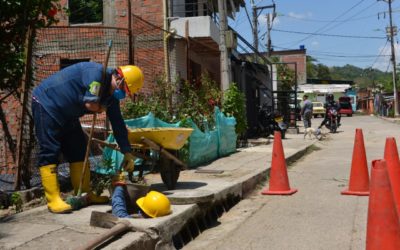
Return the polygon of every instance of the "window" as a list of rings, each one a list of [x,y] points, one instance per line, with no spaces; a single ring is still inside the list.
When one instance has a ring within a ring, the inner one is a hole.
[[[198,1],[196,0],[187,0],[186,3],[185,7],[186,17],[198,16]]]
[[[91,60],[89,59],[61,59],[60,62],[60,70],[64,68],[80,62],[88,62]]]
[[[72,24],[93,23],[102,22],[103,18],[103,1],[101,0],[69,0],[69,10],[70,14],[69,19],[69,23]]]
[[[191,60],[190,61],[190,75],[191,83],[196,86],[199,86],[201,83],[201,73],[202,75],[201,65]]]

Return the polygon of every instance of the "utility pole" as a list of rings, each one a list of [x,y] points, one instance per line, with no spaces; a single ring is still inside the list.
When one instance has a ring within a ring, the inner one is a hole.
[[[271,23],[270,16],[268,13],[267,18],[267,42],[266,40],[267,44],[266,43],[267,51],[267,56],[270,57],[271,47],[271,35],[270,37]]]
[[[392,7],[391,5],[393,0],[383,0],[388,3],[389,11],[389,18],[390,24],[389,22],[389,27],[385,28],[387,33],[390,38],[391,46],[391,59],[393,67],[393,75],[392,73],[393,81],[393,86],[394,106],[394,116],[397,117],[399,116],[398,97],[397,92],[396,81],[397,77],[396,68],[396,54],[394,46],[394,36],[397,35],[397,26],[393,26],[392,15]]]
[[[223,91],[227,90],[229,87],[231,80],[231,76],[230,72],[231,72],[230,60],[228,54],[228,50],[226,44],[227,21],[226,6],[226,0],[218,0],[218,8],[220,19],[220,42],[219,46],[221,54],[220,55],[221,77],[221,87]]]
[[[258,11],[261,10],[261,11],[268,8],[273,8],[272,20],[271,21],[271,16],[272,15],[268,14],[267,19],[267,28],[268,32],[267,45],[267,52],[268,56],[270,55],[271,47],[271,41],[270,32],[272,28],[272,23],[276,15],[275,10],[275,3],[271,5],[265,6],[256,7],[253,0],[251,0],[252,6],[252,10],[253,16],[252,20],[253,28],[253,46],[256,50],[257,53],[258,51],[258,20],[257,20],[259,15]]]
[[[275,18],[276,17],[275,4],[272,5],[273,11],[272,15],[268,14],[267,19],[267,32],[268,30],[267,39],[267,54],[269,58],[272,50],[271,35],[272,25]]]
[[[252,8],[252,23],[253,31],[252,29],[253,37],[253,46],[256,50],[257,53],[258,51],[258,32],[257,9],[254,3],[254,0],[251,0]]]

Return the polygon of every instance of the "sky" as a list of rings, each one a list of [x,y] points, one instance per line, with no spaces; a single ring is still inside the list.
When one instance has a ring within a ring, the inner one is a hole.
[[[272,5],[274,1],[276,5],[276,15],[272,27],[271,36],[272,46],[275,51],[291,49],[299,49],[299,45],[304,45],[307,55],[317,59],[317,63],[321,63],[330,66],[342,66],[349,64],[362,68],[372,67],[387,72],[392,71],[392,65],[390,61],[391,49],[391,44],[387,37],[385,29],[389,24],[388,3],[384,1],[369,0],[267,0],[253,0],[257,7]],[[252,16],[251,0],[245,0],[249,19],[244,8],[241,8],[240,12],[236,14],[234,21],[229,24],[253,45],[253,37],[250,23]],[[258,23],[259,45],[259,51],[265,51],[266,47],[267,15],[272,14],[272,9],[265,9],[259,13]],[[393,25],[400,24],[400,1],[392,0],[392,11]],[[394,37],[395,51],[400,50],[397,36]],[[399,63],[398,53],[396,52],[396,62]]]

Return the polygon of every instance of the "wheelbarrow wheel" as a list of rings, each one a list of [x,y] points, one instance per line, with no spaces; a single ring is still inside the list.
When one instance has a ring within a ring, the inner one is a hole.
[[[172,190],[176,188],[176,186],[179,176],[180,172],[180,168],[179,167],[173,160],[169,159],[166,157],[161,155],[159,163],[160,163],[160,172],[161,178],[163,182],[166,186],[168,190]],[[177,152],[175,152],[174,155],[177,155]]]

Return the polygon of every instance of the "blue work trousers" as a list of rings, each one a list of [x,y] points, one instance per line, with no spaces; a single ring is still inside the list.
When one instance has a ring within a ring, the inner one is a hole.
[[[113,193],[111,202],[112,204],[112,214],[120,218],[132,218],[132,216],[128,213],[126,201],[130,199],[127,196],[126,190],[125,187],[121,186],[116,186]]]
[[[34,121],[36,136],[39,144],[38,161],[38,167],[54,164],[58,164],[60,159],[61,154],[67,162],[83,162],[85,155],[87,142],[79,120],[78,119],[68,122],[62,126],[57,123],[46,111],[38,101],[34,100],[32,102],[32,113]]]

